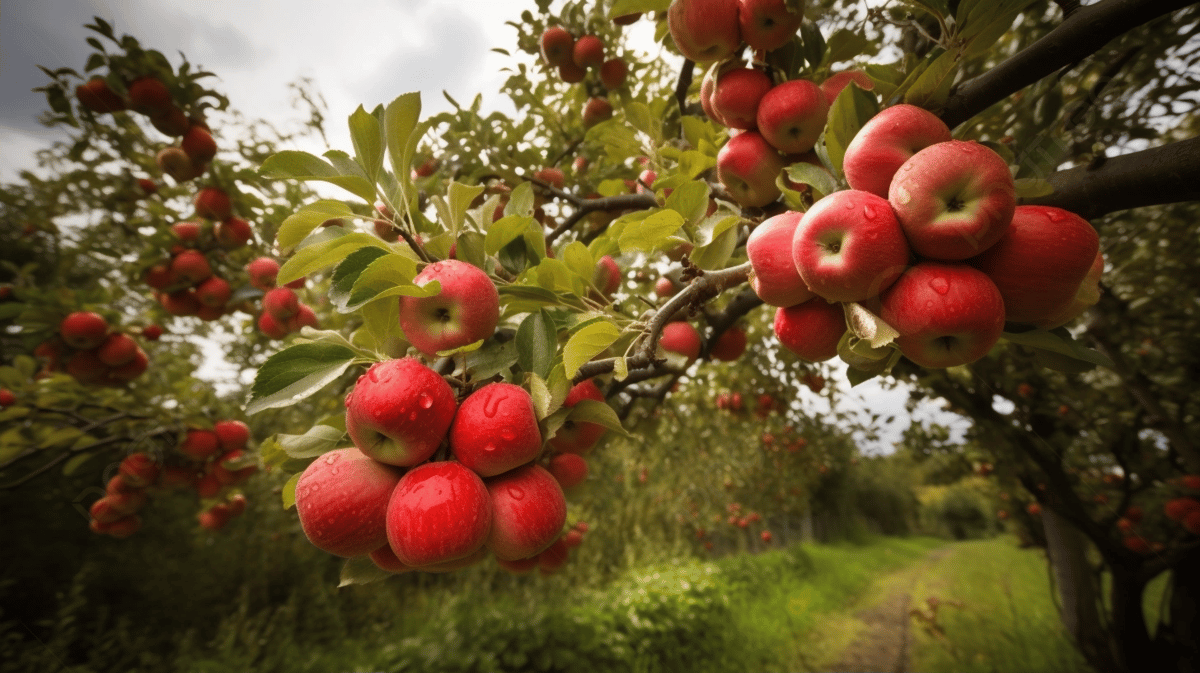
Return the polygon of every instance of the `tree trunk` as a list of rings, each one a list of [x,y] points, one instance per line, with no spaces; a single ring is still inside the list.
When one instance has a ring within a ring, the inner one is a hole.
[[[1108,645],[1108,635],[1101,621],[1099,610],[1099,589],[1086,558],[1086,541],[1082,534],[1048,507],[1041,515],[1046,536],[1048,554],[1061,603],[1061,617],[1066,630],[1088,662],[1100,673],[1127,673],[1114,660]]]
[[[1196,572],[1200,565],[1200,550],[1195,550],[1173,567],[1171,580],[1172,584],[1169,603],[1170,625],[1160,625],[1157,640],[1164,640],[1173,644],[1174,648],[1158,648],[1168,651],[1174,650],[1176,661],[1176,669],[1181,673],[1200,673],[1200,572]]]

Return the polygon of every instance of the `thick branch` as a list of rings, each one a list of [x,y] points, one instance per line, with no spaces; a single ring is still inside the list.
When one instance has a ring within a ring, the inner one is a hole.
[[[1098,51],[1110,41],[1160,16],[1192,4],[1189,0],[1106,0],[1100,3],[1080,8],[1069,15],[1059,26],[1030,46],[983,74],[957,86],[940,117],[952,128],[964,122],[997,102],[1064,67],[1075,63]]]
[[[1055,189],[1054,193],[1044,197],[1024,199],[1024,203],[1056,206],[1076,213],[1089,220],[1116,211],[1154,205],[1200,200],[1200,153],[1200,138],[1192,138],[1166,145],[1107,159],[1097,167],[1081,166],[1052,174],[1047,179]]]

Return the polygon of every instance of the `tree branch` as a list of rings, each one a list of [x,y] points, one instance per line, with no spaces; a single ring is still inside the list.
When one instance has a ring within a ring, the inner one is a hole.
[[[651,192],[646,194],[623,194],[614,196],[588,199],[581,199],[568,195],[569,200],[576,206],[575,211],[558,226],[545,237],[548,245],[552,244],[563,234],[573,228],[578,221],[591,212],[618,210],[630,210],[650,208],[657,206],[657,196]]]
[[[1078,214],[1086,219],[1092,219],[1116,211],[1154,205],[1200,200],[1200,153],[1200,137],[1107,159],[1096,166],[1081,166],[1052,174],[1047,178],[1056,191],[1045,197],[1023,199],[1022,203],[1056,206]]]
[[[679,107],[681,117],[686,114],[686,106],[687,94],[693,79],[694,62],[689,59],[685,59],[680,71],[679,76],[675,90],[675,97]]]
[[[1032,84],[1060,69],[1075,63],[1096,52],[1112,40],[1156,18],[1192,4],[1191,0],[1105,0],[1100,3],[1083,7],[1070,13],[1056,28],[1033,44],[981,75],[958,85],[947,101],[941,117],[948,126],[954,128],[1007,96]]]

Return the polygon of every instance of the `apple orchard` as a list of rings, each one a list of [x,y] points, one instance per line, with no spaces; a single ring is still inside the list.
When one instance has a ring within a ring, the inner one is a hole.
[[[1197,5],[1165,1],[910,0],[885,3],[785,0],[540,0],[514,20],[504,91],[512,116],[449,99],[452,110],[428,115],[418,92],[363,102],[348,118],[350,145],[316,154],[282,147],[324,138],[325,109],[313,82],[293,85],[305,129],[295,134],[240,117],[203,68],[152,49],[100,18],[79,33],[94,50],[85,63],[45,71],[46,123],[63,137],[0,196],[0,408],[0,492],[11,510],[12,578],[55,558],[241,553],[332,603],[331,584],[399,587],[411,597],[436,591],[549,592],[611,577],[649,559],[743,555],[853,532],[967,534],[913,489],[936,486],[979,500],[975,535],[1002,529],[1043,550],[1066,638],[1094,671],[1200,671],[1200,410],[1196,401],[1198,252]],[[17,648],[33,634],[74,664],[87,637],[53,622],[114,571],[59,560],[28,586],[2,585],[6,614],[38,626],[7,635]],[[862,389],[907,391],[909,412],[930,403],[968,428],[953,440],[936,424],[914,420],[890,454],[868,453],[892,419],[844,411]],[[219,387],[197,375],[201,344],[218,342],[237,372]],[[266,605],[303,601],[240,567],[223,569]],[[1145,587],[1164,574],[1170,579],[1158,614],[1143,612]],[[650,50],[628,38],[634,24],[653,26]],[[205,584],[201,594],[235,604],[238,597]],[[7,658],[20,667],[42,661],[29,652]]]

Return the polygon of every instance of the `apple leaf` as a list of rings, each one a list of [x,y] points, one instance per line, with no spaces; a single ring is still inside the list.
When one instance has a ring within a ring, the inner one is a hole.
[[[74,442],[85,433],[77,428],[68,426],[52,430],[41,439],[39,447],[41,449],[64,447]]]
[[[962,58],[962,53],[956,49],[942,53],[932,60],[929,64],[904,93],[904,102],[933,111],[940,110],[945,104]]]
[[[375,261],[381,257],[388,256],[388,251],[373,247],[365,247],[354,251],[345,257],[341,263],[335,268],[330,284],[328,295],[331,302],[340,308],[344,308],[361,274]]]
[[[376,237],[363,233],[356,232],[336,236],[330,240],[307,246],[299,250],[282,265],[277,275],[277,283],[282,285],[339,263],[352,252],[365,247],[387,248],[387,244]]]
[[[801,26],[800,33],[803,45],[803,54],[811,69],[815,69],[819,67],[825,56],[826,44],[819,27],[815,22],[805,20]]]
[[[375,200],[375,185],[362,177],[351,175],[343,175],[334,167],[318,157],[307,152],[295,150],[284,150],[273,155],[264,162],[258,173],[264,177],[274,179],[293,179],[305,181],[324,181],[342,188],[370,203]]]
[[[529,216],[510,214],[498,220],[489,227],[485,237],[484,250],[487,255],[495,255],[504,247],[522,235],[524,231],[534,225],[535,219]]]
[[[786,169],[788,177],[794,183],[809,185],[812,189],[814,202],[838,190],[837,184],[832,175],[823,168],[806,162],[801,161],[791,165]]]
[[[398,302],[375,302],[364,304],[358,311],[363,319],[363,327],[355,333],[355,342],[372,351],[398,357],[404,354],[408,346],[401,331],[396,328],[399,323],[399,309]]]
[[[541,377],[547,377],[554,363],[557,352],[557,327],[551,315],[544,309],[526,317],[519,326],[516,333],[517,362],[524,371],[531,372]]]
[[[356,155],[355,159],[365,172],[368,178],[373,182],[377,180],[379,173],[382,169],[384,152],[382,132],[380,121],[376,116],[367,112],[361,104],[349,118],[349,127],[352,141]]]
[[[615,324],[606,320],[599,320],[577,331],[571,336],[563,350],[563,359],[566,376],[571,379],[577,374],[581,366],[612,345],[620,335],[621,331]]]
[[[407,186],[411,184],[411,168],[412,158],[419,137],[417,133],[421,108],[420,92],[411,92],[399,96],[387,105],[384,118],[384,127],[387,148],[395,177]]]
[[[736,248],[738,240],[738,228],[734,226],[725,226],[709,244],[696,246],[689,255],[691,261],[701,269],[712,270],[723,268]]]
[[[276,234],[276,245],[282,254],[287,254],[314,230],[324,222],[330,219],[354,217],[354,213],[344,202],[333,200],[320,200],[306,206],[284,220]]]
[[[622,163],[631,157],[643,154],[643,149],[633,129],[615,120],[610,120],[597,124],[588,130],[585,137],[589,145],[593,143],[603,145],[608,158],[614,163]]]
[[[568,419],[576,423],[583,422],[595,423],[628,437],[632,436],[623,426],[615,411],[607,403],[596,400],[586,399],[580,401],[572,407]]]
[[[380,568],[367,556],[360,556],[347,559],[341,571],[338,588],[349,586],[372,583],[387,579],[394,574]]]
[[[485,381],[499,374],[506,373],[517,363],[518,353],[515,342],[511,340],[501,343],[495,340],[485,340],[483,345],[468,353],[465,361],[464,368],[471,373],[474,380]]]
[[[640,101],[634,101],[624,109],[626,119],[633,128],[647,135],[656,146],[662,142],[661,124],[656,121],[648,105]]]
[[[442,224],[449,229],[452,236],[457,237],[465,221],[466,213],[474,199],[480,195],[485,189],[483,185],[466,185],[454,180],[449,186],[447,199],[448,213],[444,215]]]
[[[297,472],[290,477],[283,487],[281,492],[282,498],[282,502],[284,510],[289,510],[295,505],[296,491],[299,478],[302,476],[302,472]]]
[[[561,259],[572,272],[586,282],[590,282],[595,270],[596,262],[586,245],[579,241],[572,241],[560,254]]]
[[[677,186],[667,198],[665,204],[667,208],[679,213],[688,224],[695,224],[701,221],[706,215],[709,204],[711,189],[705,180],[692,180]]]
[[[526,285],[502,285],[497,288],[503,304],[507,304],[511,302],[526,302],[531,305],[542,306],[557,306],[562,304],[559,296],[552,291],[541,287]]]
[[[610,19],[631,14],[641,13],[662,12],[666,11],[669,7],[671,0],[614,0],[608,14]]]
[[[865,307],[858,303],[842,303],[849,330],[853,335],[867,342],[874,349],[881,348],[890,344],[899,336],[899,332]]]
[[[1046,351],[1084,362],[1112,369],[1115,365],[1108,357],[1097,351],[1087,348],[1071,337],[1070,333],[1064,328],[1059,327],[1051,331],[1037,329],[1020,333],[1008,332],[1001,333],[1002,338],[1012,343]]]
[[[846,148],[864,124],[880,111],[878,101],[873,93],[864,90],[852,81],[841,92],[832,104],[829,112],[828,121],[824,135],[826,148],[831,166],[838,174],[842,174],[842,164]]]
[[[653,250],[668,236],[672,235],[684,225],[684,216],[674,210],[668,209],[661,209],[655,211],[638,221],[627,226],[621,234],[618,243],[622,253],[637,251],[649,252]]]
[[[267,409],[284,407],[313,394],[341,376],[349,367],[359,361],[352,349],[336,344],[315,342],[294,345],[270,356],[257,373],[246,409],[249,416]]]
[[[95,454],[89,452],[74,456],[65,463],[62,469],[63,476],[71,476],[80,467],[89,460],[95,456]]]
[[[826,53],[823,61],[830,64],[854,59],[865,52],[873,43],[860,32],[847,29],[839,29],[830,36],[826,43]]]
[[[1037,178],[1022,178],[1014,181],[1015,190],[1018,198],[1037,198],[1051,195],[1054,191],[1054,187],[1048,180]]]
[[[281,449],[290,457],[296,459],[305,459],[319,456],[338,447],[345,435],[344,430],[326,425],[319,425],[314,426],[302,435],[277,434],[275,437]]]
[[[916,9],[930,14],[936,17],[946,17],[949,13],[949,7],[946,0],[901,0],[903,4],[907,5]]]

